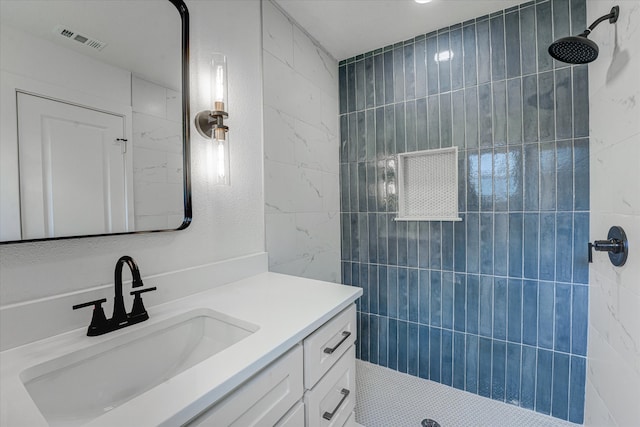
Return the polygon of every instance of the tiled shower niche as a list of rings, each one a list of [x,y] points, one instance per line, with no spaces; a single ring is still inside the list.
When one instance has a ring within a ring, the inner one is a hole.
[[[362,287],[365,293],[359,302],[359,359],[578,423],[583,422],[587,339],[588,285],[587,249],[589,224],[588,68],[555,62],[545,51],[553,39],[582,31],[586,26],[586,1],[550,0],[527,3],[339,62],[341,150],[340,155],[342,262],[343,283]],[[396,153],[455,146],[459,148],[459,210],[462,222],[396,222],[397,208]]]

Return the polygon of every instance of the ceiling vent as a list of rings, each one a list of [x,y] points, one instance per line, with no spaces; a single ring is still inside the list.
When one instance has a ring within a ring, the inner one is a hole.
[[[73,40],[82,44],[100,51],[108,44],[91,37],[79,33],[73,30],[66,26],[59,25],[55,27],[54,32],[55,33],[67,39]]]

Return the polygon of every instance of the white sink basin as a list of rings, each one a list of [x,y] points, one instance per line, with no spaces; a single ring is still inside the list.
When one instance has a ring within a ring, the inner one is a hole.
[[[208,309],[187,312],[154,324],[140,324],[117,332],[113,339],[107,339],[95,345],[60,357],[22,371],[20,377],[27,391],[50,426],[77,426],[85,424],[116,407],[147,391],[245,338],[258,330],[257,326]]]

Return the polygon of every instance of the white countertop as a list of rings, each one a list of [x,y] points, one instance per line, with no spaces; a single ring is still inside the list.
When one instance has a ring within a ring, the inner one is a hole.
[[[150,308],[148,321],[97,337],[86,337],[86,327],[2,352],[0,356],[0,424],[9,427],[26,426],[30,427],[47,426],[46,422],[29,396],[19,376],[24,370],[57,357],[104,342],[129,332],[198,308],[210,309],[258,326],[259,330],[239,342],[108,412],[91,422],[89,426],[174,426],[184,423],[241,384],[357,299],[363,293],[360,288],[272,273],[263,273],[240,281]]]

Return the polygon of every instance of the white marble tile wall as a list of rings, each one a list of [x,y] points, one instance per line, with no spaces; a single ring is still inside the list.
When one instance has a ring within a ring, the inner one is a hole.
[[[269,255],[269,267],[272,271],[337,282],[340,278],[339,162],[338,123],[338,93],[337,62],[323,50],[269,0],[263,0],[264,133],[265,179],[266,244]]]
[[[181,125],[181,100],[178,92],[145,80],[133,75],[132,82],[133,137],[133,157],[135,230],[178,228],[183,219],[183,179]]]
[[[587,381],[585,411],[585,426],[640,426],[640,407],[637,402],[640,395],[640,314],[640,259],[637,252],[640,232],[640,1],[607,1],[587,0],[588,23],[609,12],[616,3],[620,6],[620,18],[614,26],[603,22],[590,36],[600,47],[599,58],[589,66],[590,124],[591,217],[590,240],[606,238],[609,226],[618,225],[624,228],[630,242],[629,259],[624,267],[613,267],[605,254],[595,253],[590,272],[590,308]]]

